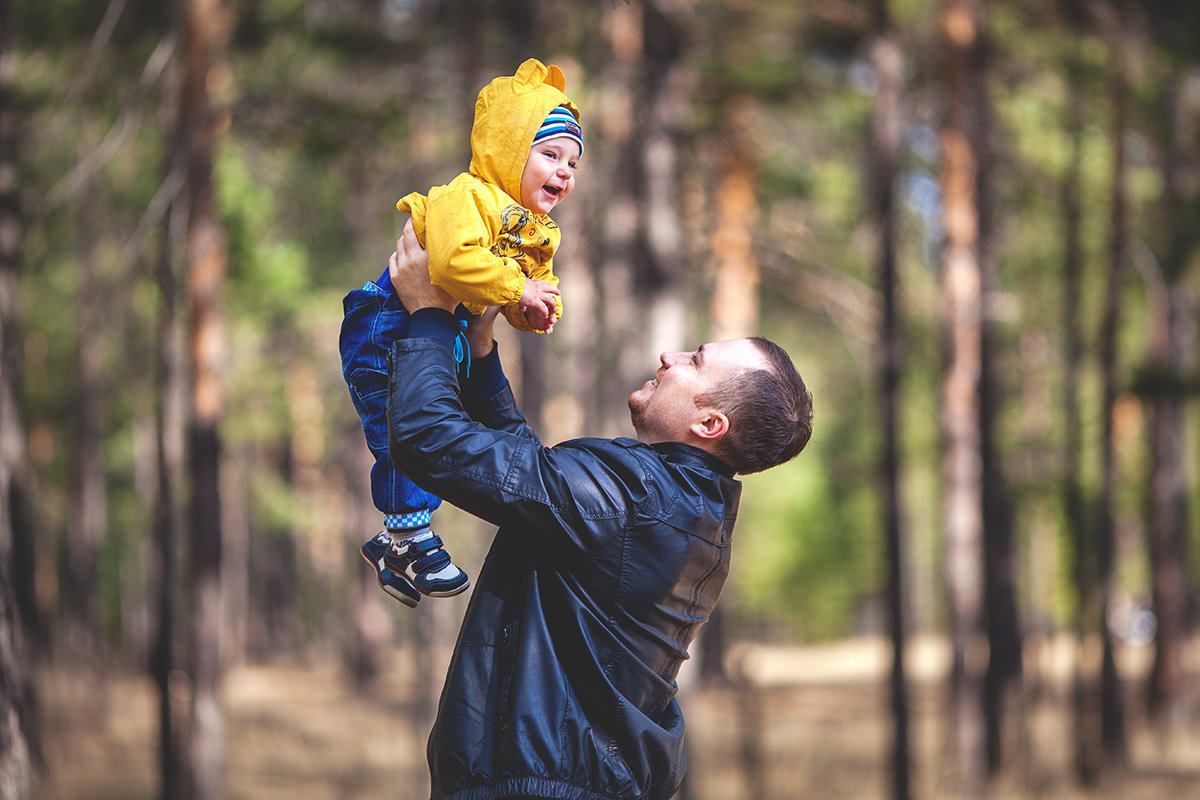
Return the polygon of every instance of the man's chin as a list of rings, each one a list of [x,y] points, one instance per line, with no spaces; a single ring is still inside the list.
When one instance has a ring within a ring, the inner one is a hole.
[[[627,402],[630,413],[631,421],[635,430],[638,430],[644,415],[644,404],[639,400],[637,392],[633,392],[629,397]]]

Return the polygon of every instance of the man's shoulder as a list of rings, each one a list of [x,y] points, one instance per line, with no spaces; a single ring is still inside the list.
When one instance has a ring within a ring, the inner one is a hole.
[[[560,452],[577,451],[590,453],[600,456],[607,454],[613,457],[620,458],[638,459],[642,457],[642,451],[646,451],[648,446],[632,438],[620,437],[615,438],[593,437],[581,437],[565,440],[556,445],[552,449]]]
[[[593,481],[574,484],[576,491],[586,493],[596,486],[606,486],[608,479],[623,487],[620,491],[632,505],[638,515],[691,535],[695,535],[721,546],[728,544],[728,522],[736,517],[742,486],[718,460],[704,451],[689,445],[675,442],[647,444],[632,438],[585,438],[562,443],[559,447],[573,447],[588,451],[588,457],[596,460],[586,471]]]
[[[692,489],[697,486],[697,478],[702,484],[711,481],[739,484],[717,460],[700,449],[681,443],[648,444],[629,437],[602,438],[598,437],[587,437],[564,441],[552,449],[561,451],[572,450],[586,452],[591,457],[620,470],[635,473],[637,480],[648,483],[653,490],[675,492],[682,484]],[[633,480],[635,476],[631,475],[625,480]]]

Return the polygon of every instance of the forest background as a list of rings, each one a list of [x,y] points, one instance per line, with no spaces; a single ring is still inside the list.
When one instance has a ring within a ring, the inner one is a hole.
[[[556,263],[567,313],[551,337],[499,333],[520,404],[547,444],[579,435],[629,435],[624,397],[653,371],[659,351],[760,332],[787,346],[816,396],[816,436],[797,461],[745,480],[732,579],[681,680],[693,766],[680,797],[1200,796],[1195,588],[1198,571],[1196,293],[1200,198],[1200,5],[1168,2],[984,0],[611,0],[0,0],[0,797],[427,797],[422,748],[464,599],[428,602],[412,613],[381,595],[356,550],[378,521],[369,499],[367,455],[337,362],[342,296],[379,273],[403,223],[393,203],[465,169],[474,94],[530,56],[561,65],[582,115],[588,148],[573,196],[554,215],[565,233]],[[491,534],[483,523],[446,508],[437,523],[469,572],[478,568]]]

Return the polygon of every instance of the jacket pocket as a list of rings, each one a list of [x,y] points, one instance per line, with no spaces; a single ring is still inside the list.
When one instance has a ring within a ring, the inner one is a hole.
[[[516,666],[515,652],[519,627],[517,621],[510,621],[502,628],[499,642],[497,662],[504,665],[504,670],[498,696],[497,715],[497,725],[499,734],[503,735],[507,733],[512,717],[512,688]]]

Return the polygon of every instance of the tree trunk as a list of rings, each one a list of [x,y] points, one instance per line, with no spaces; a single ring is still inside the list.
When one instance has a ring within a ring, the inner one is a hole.
[[[984,610],[988,642],[988,662],[983,695],[988,773],[995,776],[1002,768],[1006,754],[1019,751],[1022,696],[1021,692],[1022,650],[1015,591],[1014,521],[1011,502],[997,442],[997,428],[1004,391],[996,375],[995,354],[999,348],[996,315],[990,311],[990,299],[998,294],[999,282],[992,245],[994,216],[992,184],[992,114],[987,88],[989,45],[981,8],[980,28],[971,51],[974,112],[974,138],[976,158],[976,201],[979,221],[977,247],[981,286],[979,410],[985,586]]]
[[[949,351],[942,398],[945,564],[951,620],[952,665],[951,682],[951,748],[962,792],[973,795],[982,792],[984,775],[984,721],[982,717],[982,674],[984,643],[978,635],[983,608],[982,585],[983,488],[979,390],[982,352],[982,307],[977,186],[976,115],[980,78],[973,52],[980,44],[981,9],[979,0],[943,0],[941,30],[948,107],[941,131],[943,211],[946,241],[943,270],[943,290]]]
[[[1117,395],[1117,339],[1122,311],[1121,304],[1127,270],[1128,223],[1125,143],[1129,95],[1126,79],[1128,65],[1124,32],[1118,29],[1115,35],[1114,60],[1109,70],[1113,108],[1112,144],[1113,150],[1112,198],[1108,263],[1108,281],[1100,337],[1100,368],[1102,379],[1102,410],[1101,481],[1096,522],[1096,537],[1098,606],[1090,611],[1091,629],[1099,632],[1102,645],[1100,684],[1101,745],[1104,755],[1100,767],[1106,771],[1124,766],[1126,752],[1123,694],[1116,668],[1113,637],[1107,621],[1113,601],[1115,538],[1115,493],[1117,482],[1114,431],[1114,412]]]
[[[99,552],[106,536],[107,502],[103,456],[103,348],[102,331],[107,308],[97,276],[95,257],[95,182],[89,178],[81,187],[76,229],[79,275],[76,317],[77,323],[75,393],[73,399],[72,471],[67,529],[63,542],[66,577],[67,648],[74,662],[88,672],[94,672],[99,666],[98,566]],[[93,149],[92,138],[85,133],[80,136],[80,158]]]
[[[722,157],[713,197],[714,219],[712,240],[713,290],[710,306],[711,329],[708,337],[716,341],[753,335],[758,325],[760,272],[754,251],[755,229],[759,218],[758,191],[758,159],[754,147],[754,107],[751,98],[739,96],[726,100],[723,127],[720,135]]]
[[[904,83],[904,60],[887,0],[873,0],[874,29],[870,52],[878,80],[874,106],[870,152],[873,213],[878,230],[876,271],[882,305],[880,320],[879,372],[882,449],[880,459],[884,541],[887,560],[887,595],[892,656],[889,686],[893,728],[891,786],[894,800],[907,800],[911,795],[908,704],[905,659],[904,557],[903,552],[899,435],[900,413],[900,385],[903,366],[903,339],[898,304],[896,257],[897,231],[895,188],[903,121],[901,102]]]
[[[1148,680],[1147,692],[1148,714],[1167,728],[1176,727],[1185,721],[1184,672],[1184,649],[1187,634],[1185,617],[1187,598],[1184,546],[1187,514],[1182,401],[1178,389],[1181,383],[1181,362],[1188,343],[1180,338],[1181,319],[1190,316],[1186,287],[1171,283],[1154,287],[1151,294],[1157,297],[1149,316],[1153,327],[1151,345],[1151,370],[1158,385],[1147,389],[1152,393],[1147,399],[1150,410],[1149,549],[1152,585],[1152,603],[1156,621],[1155,658]]]
[[[711,244],[713,271],[713,290],[710,302],[710,339],[716,341],[753,335],[758,326],[760,274],[754,251],[754,234],[759,215],[758,196],[758,161],[754,140],[754,108],[752,99],[737,95],[725,101],[726,114],[718,138],[722,155],[713,198],[714,222]],[[723,603],[713,611],[712,618],[700,634],[701,659],[699,666],[702,681],[711,683],[728,681],[725,664],[727,629],[724,618],[726,613]]]
[[[220,494],[220,447],[219,427],[224,401],[222,374],[226,359],[222,299],[226,262],[226,246],[216,207],[212,160],[219,125],[208,90],[225,36],[226,13],[217,0],[184,0],[184,60],[180,109],[180,129],[186,156],[185,198],[188,204],[186,285],[190,325],[188,359],[191,391],[187,434],[188,470],[192,485],[190,511],[192,599],[192,647],[189,656],[192,685],[192,701],[189,750],[189,796],[194,800],[220,798],[223,757],[223,716],[218,697],[223,613],[221,593],[222,536]]]
[[[154,518],[154,577],[157,619],[152,670],[158,692],[159,714],[159,765],[162,797],[166,800],[184,798],[182,738],[184,711],[174,699],[170,684],[171,676],[179,666],[176,641],[179,571],[178,562],[182,528],[179,489],[183,458],[184,396],[181,344],[178,328],[178,284],[173,262],[174,240],[168,221],[164,249],[160,255],[157,272],[161,309],[158,325],[159,337],[156,356],[158,396],[156,403],[156,429],[157,494]]]
[[[628,421],[624,411],[629,387],[654,368],[659,352],[679,348],[688,336],[683,318],[682,245],[678,215],[678,177],[676,173],[679,116],[688,96],[680,60],[683,44],[681,31],[687,4],[676,4],[669,13],[654,2],[615,5],[607,10],[612,62],[601,81],[612,89],[609,105],[602,113],[597,138],[605,140],[604,155],[589,173],[608,176],[607,192],[596,192],[605,208],[603,227],[597,238],[599,269],[600,342],[620,342],[620,347],[607,346],[598,359],[598,411],[607,432],[628,434]]]
[[[32,697],[28,658],[13,578],[15,546],[18,536],[16,513],[20,503],[21,475],[27,464],[27,451],[15,380],[21,359],[16,326],[16,276],[20,235],[16,168],[12,160],[16,141],[16,123],[12,89],[15,66],[12,41],[16,15],[11,0],[0,0],[0,687],[0,797],[24,800],[31,795],[37,739],[31,721]]]
[[[614,4],[604,9],[611,56],[598,81],[609,88],[608,99],[592,117],[597,123],[588,130],[598,130],[600,142],[589,150],[590,172],[605,182],[589,189],[601,217],[592,238],[595,259],[597,324],[595,338],[596,400],[593,412],[603,435],[628,434],[624,405],[632,375],[636,375],[645,354],[633,333],[640,315],[634,307],[633,263],[635,259],[636,208],[633,167],[635,161],[633,111],[635,88],[634,68],[641,49],[638,7],[631,4]]]
[[[690,83],[683,57],[687,43],[687,25],[692,9],[691,0],[675,0],[671,2],[645,2],[642,14],[643,49],[637,95],[643,105],[637,113],[640,136],[636,137],[638,150],[639,248],[637,284],[649,303],[641,323],[646,332],[645,350],[651,354],[650,367],[655,367],[660,352],[680,349],[692,336],[684,316],[684,267],[686,263],[679,211],[680,184],[678,170],[681,129],[690,97]]]
[[[184,354],[179,315],[180,291],[178,264],[186,231],[186,207],[178,195],[186,165],[180,109],[180,57],[171,58],[162,83],[159,114],[163,130],[168,131],[162,168],[164,188],[172,193],[161,220],[162,244],[154,269],[160,304],[155,352],[155,426],[156,492],[153,524],[150,586],[153,592],[156,614],[151,671],[156,685],[158,705],[158,757],[160,796],[165,800],[181,800],[187,797],[185,740],[188,712],[171,685],[172,676],[182,674],[178,619],[180,603],[180,547],[183,537],[182,491],[187,403]],[[181,7],[173,3],[169,9],[169,35],[178,38],[181,33]]]
[[[1065,522],[1073,548],[1072,574],[1078,599],[1072,620],[1075,642],[1075,659],[1073,681],[1073,718],[1074,766],[1078,780],[1087,786],[1093,784],[1100,768],[1099,730],[1097,709],[1092,697],[1082,655],[1088,631],[1085,610],[1094,607],[1096,599],[1091,528],[1087,522],[1081,475],[1083,431],[1079,386],[1083,347],[1079,297],[1081,292],[1083,267],[1081,190],[1084,89],[1080,38],[1084,22],[1083,4],[1076,2],[1068,5],[1070,46],[1066,68],[1069,98],[1065,128],[1071,142],[1071,154],[1063,186],[1062,201],[1064,222],[1063,291],[1063,416],[1064,432],[1061,492]]]
[[[1195,321],[1190,293],[1186,281],[1190,258],[1196,247],[1193,154],[1186,149],[1194,122],[1195,106],[1185,98],[1182,78],[1175,74],[1165,85],[1163,180],[1167,237],[1160,285],[1152,288],[1151,297],[1158,300],[1148,316],[1151,324],[1147,398],[1151,411],[1149,548],[1152,571],[1152,599],[1156,619],[1155,660],[1148,682],[1148,712],[1167,730],[1183,725],[1187,712],[1184,688],[1184,650],[1187,634],[1187,581],[1184,573],[1188,515],[1185,457],[1184,390],[1191,368]]]

